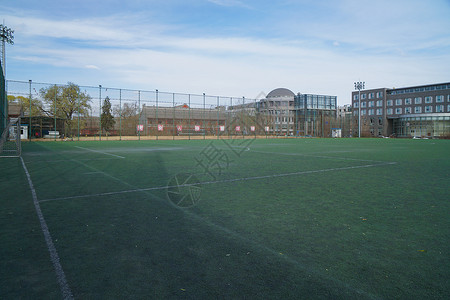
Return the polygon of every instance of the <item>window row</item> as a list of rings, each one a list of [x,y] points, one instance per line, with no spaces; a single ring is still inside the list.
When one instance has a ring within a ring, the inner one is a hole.
[[[414,101],[414,104],[420,104],[425,103],[430,104],[428,103],[433,103],[433,96],[427,96],[422,99],[422,97],[408,98],[403,99],[387,100],[386,103],[387,106],[394,106],[394,102],[396,106],[402,105],[411,105]],[[376,102],[376,107],[377,106],[383,106],[383,100],[379,100],[375,101],[361,101],[361,107],[366,107],[366,105],[369,107],[374,107]],[[437,99],[435,99],[436,103],[443,103],[445,98],[444,95],[439,95],[434,97]],[[358,100],[358,95],[354,95],[353,100]],[[358,103],[356,101],[353,105],[353,107],[358,107]],[[447,101],[450,102],[450,95],[447,95]],[[361,99],[366,99],[364,98],[362,93],[361,95]],[[369,99],[373,99],[373,97],[369,97]],[[368,95],[373,94],[372,92]],[[424,100],[423,102],[421,101]]]
[[[433,106],[429,105],[430,106],[425,106],[422,110],[422,106],[412,107],[414,108],[409,107],[405,107],[404,110],[401,107],[393,109],[394,108],[389,108],[385,111],[387,115],[400,114],[410,114],[415,113],[415,114],[424,112],[425,113],[433,113],[431,112],[441,113],[445,112],[444,109],[444,105],[438,105],[434,106],[434,110],[433,111]],[[362,116],[367,115],[383,115],[383,110],[381,109],[371,109],[365,110],[367,109],[361,109],[361,114]],[[447,112],[450,112],[450,104],[448,105],[447,106]],[[354,115],[358,115],[358,109],[353,112]]]
[[[421,103],[429,104],[433,103],[433,96],[428,96],[423,98],[421,97],[415,97],[414,99],[410,98],[403,99],[387,100],[386,104],[389,108],[389,106],[394,106],[394,102],[396,106],[409,105],[413,104],[411,103],[418,104],[423,104]],[[376,101],[361,101],[361,108],[369,107],[382,107],[383,105],[383,100],[378,100]],[[439,95],[435,97],[435,102],[438,103],[443,103],[444,101],[444,95]],[[354,108],[358,108],[358,102],[355,102],[353,105]],[[449,103],[450,101],[450,95],[447,96]]]
[[[383,110],[381,109],[371,109],[365,110],[367,109],[361,109],[361,115],[363,116],[367,114],[368,115],[375,115],[375,113],[380,116],[383,115]],[[358,111],[356,109],[353,113],[354,115],[358,115]]]
[[[375,97],[378,98],[383,98],[383,92],[379,92],[373,93],[375,92],[372,92],[368,93],[361,93],[361,100],[367,99],[375,99]],[[354,100],[359,100],[359,94],[354,94],[353,99]]]

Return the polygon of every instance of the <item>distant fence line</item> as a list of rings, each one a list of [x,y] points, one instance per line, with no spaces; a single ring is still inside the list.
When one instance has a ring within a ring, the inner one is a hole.
[[[143,139],[169,137],[177,138],[246,137],[297,136],[302,134],[298,128],[301,121],[297,115],[289,115],[290,111],[282,112],[278,115],[269,115],[267,110],[262,114],[257,107],[260,99],[168,92],[153,90],[142,90],[97,86],[86,86],[78,85],[80,92],[90,97],[90,108],[82,113],[76,102],[73,107],[74,111],[70,119],[57,111],[58,103],[54,107],[44,101],[41,91],[47,91],[54,87],[63,88],[69,85],[54,84],[26,81],[6,80],[7,96],[15,99],[15,105],[20,106],[23,114],[22,125],[27,126],[28,138],[50,138],[67,137],[79,139],[101,139],[106,136],[110,137]],[[342,125],[342,121],[336,120],[336,116],[328,115],[323,112],[314,112],[310,129],[313,136],[331,136],[331,128]],[[111,107],[111,114],[114,119],[114,125],[106,130],[102,124],[102,107],[106,98],[110,99]],[[38,102],[46,112],[33,107]]]

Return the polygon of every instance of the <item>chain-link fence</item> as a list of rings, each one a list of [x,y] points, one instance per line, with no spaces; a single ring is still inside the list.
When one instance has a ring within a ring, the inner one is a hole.
[[[261,93],[263,99],[255,99],[194,94],[173,93],[169,92],[113,88],[98,86],[79,86],[71,83],[64,85],[8,80],[6,84],[9,104],[19,106],[23,113],[22,122],[23,129],[28,133],[28,138],[44,138],[51,139],[66,138],[80,140],[131,139],[196,139],[294,137],[302,136],[331,137],[333,129],[342,127],[345,121],[336,117],[336,98],[325,96],[313,96],[329,102],[316,102],[317,106],[305,107],[297,97],[287,101],[264,100],[265,94]],[[351,126],[345,122],[346,128]]]
[[[86,139],[157,139],[161,138],[184,139],[239,137],[246,138],[277,134],[267,130],[268,120],[257,111],[257,99],[191,94],[112,88],[97,86],[79,86],[72,84],[63,85],[7,80],[7,90],[9,103],[20,106],[23,112],[22,125],[27,126],[28,138],[47,138],[51,139],[66,138],[81,140]]]

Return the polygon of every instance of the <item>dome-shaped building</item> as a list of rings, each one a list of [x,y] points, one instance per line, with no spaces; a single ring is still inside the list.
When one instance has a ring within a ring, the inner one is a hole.
[[[259,111],[265,118],[267,124],[266,131],[272,134],[287,136],[295,135],[308,136],[331,136],[331,124],[336,115],[337,100],[337,96],[332,96],[308,94],[297,94],[286,88],[277,88],[268,93],[265,99],[261,100],[258,107]]]
[[[265,99],[260,100],[260,112],[267,116],[271,121],[271,128],[268,130],[274,133],[284,135],[294,135],[295,103],[295,93],[290,90],[286,88],[277,88],[268,93]]]
[[[278,88],[273,90],[265,97],[268,98],[273,98],[290,97],[293,99],[295,96],[295,94],[290,90],[286,88]]]

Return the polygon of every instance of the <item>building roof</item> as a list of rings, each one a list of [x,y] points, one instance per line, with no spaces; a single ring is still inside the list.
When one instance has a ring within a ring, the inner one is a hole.
[[[21,107],[19,103],[9,103],[8,106],[8,116],[13,117],[19,117],[17,116],[21,115],[22,111]]]
[[[272,90],[267,96],[266,98],[270,98],[285,97],[295,97],[295,94],[290,90],[286,88],[279,88]]]

